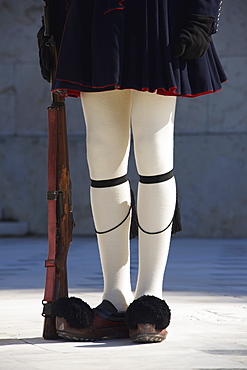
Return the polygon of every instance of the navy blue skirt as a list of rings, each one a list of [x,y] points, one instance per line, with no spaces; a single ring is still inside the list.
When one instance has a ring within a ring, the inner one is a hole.
[[[58,65],[53,84],[52,91],[68,96],[79,97],[81,92],[95,92],[119,89],[132,89],[143,91],[155,92],[163,95],[192,97],[215,92],[221,89],[221,84],[227,79],[216,52],[212,41],[208,50],[202,57],[192,60],[174,57],[171,52],[171,46],[184,20],[189,16],[189,0],[70,0],[62,41],[59,53]]]

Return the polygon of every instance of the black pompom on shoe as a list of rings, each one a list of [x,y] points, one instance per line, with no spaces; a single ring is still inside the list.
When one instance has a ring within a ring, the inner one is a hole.
[[[126,312],[126,323],[129,328],[129,336],[134,342],[143,343],[159,342],[163,341],[167,337],[167,333],[166,329],[170,323],[171,314],[168,306],[165,301],[154,296],[142,296],[131,303]]]
[[[52,308],[53,308],[52,312],[55,317],[56,315],[56,329],[58,336],[64,339],[72,341],[92,341],[99,340],[103,338],[129,338],[129,331],[125,321],[125,317],[124,312],[118,312],[117,310],[111,302],[105,300],[98,306],[94,309],[91,309],[88,304],[78,298],[72,297],[70,298],[61,298],[53,304]]]
[[[68,297],[63,297],[54,302],[52,306],[52,315],[54,316],[61,317],[65,318],[70,327],[79,329],[83,328],[87,328],[92,325],[94,317],[94,311],[87,303],[83,301],[79,298],[74,297],[66,298]]]

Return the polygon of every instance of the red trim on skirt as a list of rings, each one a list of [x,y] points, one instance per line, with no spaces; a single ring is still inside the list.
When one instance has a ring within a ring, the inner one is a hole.
[[[167,90],[163,88],[158,88],[154,90],[150,90],[149,88],[144,87],[140,89],[130,88],[122,88],[118,85],[116,84],[112,84],[104,86],[100,86],[98,87],[85,85],[62,79],[57,79],[57,80],[75,84],[82,86],[82,89],[78,90],[69,89],[65,88],[55,89],[51,91],[54,93],[58,93],[62,91],[61,95],[62,95],[66,97],[72,96],[70,97],[80,97],[80,93],[82,92],[86,92],[93,93],[94,91],[83,91],[83,86],[86,88],[99,89],[103,89],[100,91],[95,91],[96,92],[100,92],[116,90],[122,90],[131,89],[139,91],[154,93],[156,93],[160,95],[169,96],[178,96],[192,98],[201,96],[220,91],[223,88],[221,88],[217,90],[211,90],[192,95],[192,94],[183,95],[179,93],[176,93],[177,87],[172,87]]]
[[[120,7],[118,7],[110,9],[107,11],[103,13],[105,15],[112,11],[117,10],[123,10],[124,9],[124,5],[122,3],[126,0],[120,0],[118,3],[119,6],[122,6]]]

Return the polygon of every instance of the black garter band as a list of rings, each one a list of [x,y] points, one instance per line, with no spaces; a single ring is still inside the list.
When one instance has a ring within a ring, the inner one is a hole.
[[[140,178],[139,182],[145,184],[149,184],[158,183],[166,181],[170,179],[174,176],[173,171],[172,169],[170,172],[164,174],[152,176],[141,176],[140,174],[139,178]]]
[[[124,176],[112,179],[104,180],[91,180],[91,186],[95,188],[100,188],[113,187],[124,183],[129,180],[128,179],[126,174]],[[131,204],[129,208],[128,212],[126,216],[120,223],[108,230],[104,231],[99,231],[95,229],[96,234],[105,234],[114,230],[121,226],[128,218],[130,214],[131,210],[133,206],[133,201],[132,190],[130,187],[131,195]],[[131,222],[131,226],[130,237],[131,239],[137,236],[137,232],[133,230],[133,225],[132,227],[133,222]]]
[[[112,179],[104,180],[91,180],[91,186],[95,188],[102,188],[116,186],[121,184],[127,181],[127,175],[124,175],[124,176]]]
[[[153,235],[160,234],[167,230],[171,225],[172,223],[172,234],[174,234],[182,230],[180,216],[180,212],[177,200],[176,198],[176,202],[174,214],[172,219],[170,223],[163,229],[159,231],[155,232],[149,232],[145,230],[141,227],[137,217],[137,224],[140,230],[145,233],[149,235]],[[167,173],[159,175],[149,176],[141,176],[140,174],[140,178],[139,182],[143,184],[152,184],[159,183],[167,181],[173,177],[174,176],[173,171],[174,170],[172,170]]]

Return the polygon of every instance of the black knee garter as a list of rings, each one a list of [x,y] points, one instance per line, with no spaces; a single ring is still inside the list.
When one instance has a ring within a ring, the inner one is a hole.
[[[132,209],[132,216],[130,231],[130,237],[131,239],[136,237],[137,235],[137,226],[135,221],[133,215],[135,216],[136,212],[133,208],[135,208],[134,204],[134,200],[133,193],[131,188],[130,186],[131,198],[131,203],[128,212],[126,216],[120,223],[108,230],[103,231],[99,231],[95,229],[96,234],[100,234],[99,235],[108,233],[116,229],[122,225],[128,218]],[[95,188],[100,188],[113,187],[124,183],[129,180],[128,179],[126,174],[124,176],[112,179],[104,180],[91,180],[91,186]]]
[[[155,232],[150,232],[145,230],[141,227],[137,217],[137,223],[140,230],[145,233],[150,235],[154,235],[162,233],[168,229],[171,225],[172,223],[172,234],[174,234],[182,230],[181,223],[180,212],[177,199],[176,198],[176,202],[174,214],[172,219],[170,223],[163,229],[159,231]],[[159,183],[170,180],[174,175],[173,170],[170,171],[164,174],[151,176],[144,176],[140,175],[140,178],[139,182],[143,184],[152,184]]]

